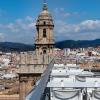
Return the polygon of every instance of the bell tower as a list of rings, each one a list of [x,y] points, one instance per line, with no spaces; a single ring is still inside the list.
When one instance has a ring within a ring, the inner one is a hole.
[[[36,55],[48,54],[46,55],[51,54],[53,53],[54,43],[54,34],[53,36],[54,25],[52,17],[48,10],[48,7],[46,2],[44,1],[42,10],[37,19],[36,26],[37,34],[36,32],[35,43]]]

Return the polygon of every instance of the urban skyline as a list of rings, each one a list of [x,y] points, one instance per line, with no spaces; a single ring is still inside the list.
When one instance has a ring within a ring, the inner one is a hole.
[[[0,41],[4,41],[0,43],[0,100],[62,100],[66,99],[71,100],[100,100],[100,68],[100,39],[96,38],[100,38],[100,21],[99,19],[100,15],[98,15],[99,11],[99,1],[89,0],[85,1],[80,0],[76,0],[80,2],[75,2],[75,0],[68,0],[64,1],[54,0],[46,0],[48,1],[43,0],[39,1],[27,0],[11,0],[9,2],[5,0],[0,3]],[[55,41],[68,40],[87,40],[98,39],[93,41],[67,41],[57,42]],[[25,45],[20,43],[31,44],[35,45]],[[21,42],[19,43],[9,43],[11,42]],[[55,25],[55,30],[53,29]],[[8,41],[10,42],[3,42]]]

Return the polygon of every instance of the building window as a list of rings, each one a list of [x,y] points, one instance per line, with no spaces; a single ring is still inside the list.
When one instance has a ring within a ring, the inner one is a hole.
[[[49,47],[52,49],[53,49],[53,47]]]
[[[39,49],[39,47],[36,47],[36,49]]]
[[[47,37],[46,33],[46,29],[43,29],[43,37],[46,38]]]
[[[46,50],[48,49],[45,47],[43,47],[42,50],[43,50],[43,54],[46,54],[48,52]]]
[[[46,22],[44,20],[44,25],[46,25]]]
[[[37,28],[37,32],[39,33],[39,28]]]
[[[46,54],[46,50],[43,50],[43,54]]]

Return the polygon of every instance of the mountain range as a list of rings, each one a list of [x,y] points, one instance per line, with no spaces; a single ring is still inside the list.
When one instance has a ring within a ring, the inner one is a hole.
[[[82,48],[91,47],[95,47],[100,46],[100,39],[95,39],[97,40],[77,40],[79,41],[72,40],[68,40],[60,41],[55,43],[55,47],[58,48],[62,49],[65,48]],[[0,42],[0,51],[7,52],[15,51],[19,52],[26,51],[33,51],[35,49],[34,46],[35,45],[31,45],[20,43],[6,42]]]
[[[60,49],[67,48],[81,48],[94,47],[100,46],[100,39],[95,39],[97,40],[77,40],[79,41],[71,40],[66,40],[58,42],[56,42],[55,47],[62,48]]]
[[[31,45],[20,43],[6,42],[0,42],[0,51],[7,52],[15,51],[19,52],[28,51],[33,51],[34,49],[34,45]]]

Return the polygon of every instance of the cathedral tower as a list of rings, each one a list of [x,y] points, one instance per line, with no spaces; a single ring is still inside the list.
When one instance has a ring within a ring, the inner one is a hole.
[[[36,55],[48,54],[46,55],[51,54],[53,53],[54,42],[54,38],[53,34],[54,26],[53,20],[51,15],[48,11],[47,3],[44,2],[43,4],[43,8],[41,13],[39,15],[37,19],[36,25],[37,33],[35,39],[35,41]]]

